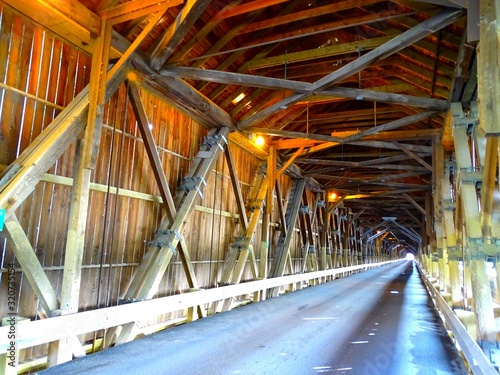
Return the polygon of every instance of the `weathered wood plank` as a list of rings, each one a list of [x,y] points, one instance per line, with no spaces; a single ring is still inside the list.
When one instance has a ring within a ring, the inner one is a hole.
[[[483,170],[483,177],[481,185],[480,201],[481,213],[481,224],[483,235],[487,239],[491,238],[493,233],[492,229],[492,219],[494,212],[494,199],[496,191],[496,179],[498,168],[499,141],[497,136],[496,136],[486,138],[485,157],[484,164],[482,164]]]
[[[97,13],[102,19],[110,21],[115,24],[125,22],[134,19],[149,15],[161,10],[163,14],[166,9],[182,4],[183,0],[135,0],[98,11]]]
[[[389,10],[387,9],[380,12],[370,12],[370,14],[346,19],[314,25],[301,27],[294,30],[289,30],[282,32],[273,32],[272,35],[267,35],[257,38],[252,38],[252,40],[246,43],[241,49],[246,49],[250,47],[255,47],[273,43],[282,42],[296,38],[310,36],[323,32],[329,32],[342,29],[375,23],[387,21],[394,18],[404,16],[404,15],[409,16],[414,14],[414,12],[402,14],[397,10]]]
[[[204,11],[206,7],[210,4],[211,0],[187,0],[187,2],[177,17],[176,21],[166,30],[155,45],[150,57],[150,65],[153,70],[159,70],[171,55],[173,51],[182,40],[196,21]]]
[[[170,190],[156,146],[149,127],[150,122],[149,121],[143,104],[140,95],[138,88],[135,83],[129,81],[129,97],[144,143],[145,148],[148,155],[159,190],[162,198],[163,204],[166,210],[166,214],[171,223],[173,222],[173,218],[176,212],[174,201],[172,196]]]
[[[372,63],[383,59],[397,52],[419,40],[441,29],[449,24],[454,22],[463,16],[463,11],[455,9],[445,9],[437,15],[423,22],[409,30],[400,34],[385,44],[365,54],[352,62],[347,64],[323,78],[313,84],[314,90],[323,89],[334,84],[339,81],[359,71]]]
[[[256,0],[240,5],[238,5],[230,8],[224,9],[216,14],[216,16],[211,20],[214,22],[218,22],[224,19],[258,10],[278,4],[289,1],[291,0]]]
[[[427,98],[415,96],[370,90],[358,89],[339,87],[334,87],[315,93],[322,95],[331,96],[361,100],[366,100],[380,102],[401,104],[415,107],[431,109],[445,111],[448,107],[448,102],[444,100]]]
[[[61,113],[30,145],[19,157],[13,164],[18,171],[13,175],[3,187],[0,193],[0,207],[7,209],[7,216],[14,212],[15,210],[33,190],[36,184],[44,174],[56,160],[76,139],[76,138],[84,128],[86,116],[88,109],[88,89],[85,89]],[[125,72],[122,72],[114,77],[107,87],[107,96],[110,96],[118,87],[125,78]]]
[[[90,53],[92,53],[95,37],[101,34],[101,19],[81,3],[75,0],[56,0],[49,2],[22,0],[4,0],[4,3],[21,14],[37,23],[42,25],[73,45]],[[114,53],[112,57],[117,57]]]
[[[160,75],[169,76],[177,76],[197,80],[201,80],[209,82],[215,82],[227,84],[242,85],[252,87],[259,87],[275,89],[284,89],[293,90],[301,92],[306,92],[311,90],[311,83],[304,82],[281,79],[240,73],[224,72],[215,70],[176,66],[171,65],[165,68],[160,71]]]
[[[500,71],[498,63],[500,36],[500,5],[498,1],[484,0],[479,0],[480,20],[480,38],[477,61],[478,61],[478,102],[480,119],[479,126],[486,135],[500,135]]]
[[[294,154],[290,157],[289,157],[287,161],[282,165],[280,169],[276,174],[276,179],[279,179],[281,176],[286,170],[295,160],[297,157],[303,153],[304,148],[303,146],[294,152]]]
[[[408,149],[405,145],[400,143],[396,141],[392,141],[392,142],[412,158],[417,161],[422,165],[428,170],[433,173],[433,167],[426,162],[419,156],[414,152]]]
[[[238,175],[231,151],[228,144],[225,149],[225,155],[228,167],[234,194],[235,195],[236,203],[238,210],[239,217],[241,221],[242,228],[246,231],[248,227],[248,218],[246,214],[245,205],[241,189],[240,181],[239,180]]]
[[[313,83],[313,90],[324,90],[345,78],[361,70],[372,63],[379,61],[403,49],[407,46],[442,28],[455,21],[463,15],[463,11],[454,9],[446,9],[437,15],[423,22],[417,26],[393,38],[357,59],[347,64],[319,80]],[[294,94],[268,107],[256,114],[242,121],[238,125],[238,129],[242,130],[254,125],[271,115],[281,110],[283,106],[288,106],[298,102],[308,96],[304,94]]]
[[[53,287],[42,268],[38,259],[23,229],[15,216],[11,215],[5,222],[6,234],[10,245],[30,284],[34,290],[42,305],[47,314],[51,314],[51,312],[59,308],[59,302]]]
[[[243,0],[234,0],[227,5],[209,21],[202,26],[197,32],[195,36],[191,38],[182,46],[178,52],[169,59],[170,63],[175,63],[183,59],[188,52],[206,38],[206,36],[216,28],[224,18],[218,17],[218,14],[223,13],[228,10],[230,11],[233,8],[239,5]]]
[[[326,14],[338,12],[358,7],[361,7],[381,2],[383,0],[345,0],[331,4],[330,4],[292,13],[288,15],[283,15],[267,20],[256,22],[248,25],[244,30],[245,33],[269,28],[281,25],[286,25],[292,22],[307,20]]]
[[[288,63],[295,63],[315,59],[341,55],[351,53],[356,53],[359,49],[368,50],[379,48],[390,41],[396,36],[392,35],[369,39],[366,39],[352,42],[335,45],[322,48],[297,52],[293,52],[282,55],[252,60],[244,64],[241,68],[241,70],[246,71],[267,68]],[[313,86],[314,90],[318,89],[320,87]]]
[[[419,204],[411,197],[406,193],[403,193],[403,195],[407,201],[411,203],[415,208],[424,215],[426,215],[426,212],[424,208]]]

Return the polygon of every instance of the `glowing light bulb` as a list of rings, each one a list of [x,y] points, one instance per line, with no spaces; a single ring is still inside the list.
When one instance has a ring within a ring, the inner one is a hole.
[[[331,201],[333,201],[337,198],[337,194],[334,192],[330,192],[328,198],[329,196],[329,200]]]
[[[264,137],[260,136],[257,136],[255,139],[255,144],[259,147],[260,147],[264,146],[265,142],[265,141]]]

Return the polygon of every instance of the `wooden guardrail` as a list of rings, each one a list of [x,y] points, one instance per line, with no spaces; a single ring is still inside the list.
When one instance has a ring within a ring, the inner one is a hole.
[[[458,348],[463,354],[472,373],[476,375],[482,374],[487,375],[498,375],[498,371],[494,367],[488,359],[480,347],[463,325],[448,304],[422,271],[419,266],[417,267],[420,273],[428,291],[436,307],[440,312],[445,325],[452,332]]]
[[[154,299],[129,303],[121,305],[54,317],[24,323],[16,326],[16,346],[18,350],[67,338],[91,332],[109,328],[171,312],[177,311],[234,297],[250,294],[264,290],[291,284],[308,282],[310,280],[333,276],[359,270],[365,270],[400,261],[400,260],[366,264],[334,269],[299,274],[248,282],[216,288],[197,291]],[[10,326],[0,327],[0,354],[7,353],[10,343],[2,339],[8,337]]]

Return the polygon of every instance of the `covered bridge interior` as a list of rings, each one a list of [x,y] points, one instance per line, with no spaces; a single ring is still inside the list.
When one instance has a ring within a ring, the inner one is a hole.
[[[56,365],[89,352],[125,342],[173,324],[199,318],[308,285],[331,281],[329,270],[397,259],[413,254],[454,306],[475,311],[477,339],[494,342],[497,334],[494,318],[495,284],[488,279],[487,264],[497,260],[500,212],[498,178],[499,92],[499,1],[435,0],[50,0],[1,0],[0,5],[0,204],[3,216],[0,296],[13,295],[14,304],[2,297],[0,316],[21,316],[18,327],[31,332],[30,340],[20,337],[18,361],[30,369]],[[305,283],[272,284],[252,292],[242,288],[225,295],[225,287],[321,271]],[[134,307],[149,299],[178,295],[178,307],[155,311],[141,319]],[[192,302],[200,290],[219,290],[211,299]],[[68,315],[73,318],[64,328],[54,326]],[[116,308],[107,315],[99,315],[105,308]]]

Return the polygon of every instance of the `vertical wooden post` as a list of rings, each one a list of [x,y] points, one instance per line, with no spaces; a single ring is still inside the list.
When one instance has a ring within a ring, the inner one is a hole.
[[[496,291],[495,296],[498,301],[500,298],[500,255],[497,255],[495,264],[496,276]]]
[[[91,171],[81,167],[82,159],[82,143],[79,139],[76,146],[74,172],[74,182],[71,191],[71,198],[69,214],[69,221],[67,235],[67,243],[64,261],[64,271],[61,292],[61,310],[65,310],[68,313],[74,313],[78,311],[80,286],[81,282],[81,266],[83,257],[85,237],[86,223],[88,211],[90,180]]]
[[[480,38],[478,48],[478,88],[480,127],[486,135],[498,136],[500,132],[499,114],[500,108],[500,72],[498,66],[498,57],[500,53],[500,29],[499,31],[500,4],[498,0],[480,0],[479,3],[479,30]]]
[[[277,153],[275,147],[270,146],[267,165],[267,175],[268,183],[266,203],[266,208],[262,215],[261,238],[259,272],[259,279],[266,279],[268,276],[268,259],[270,239],[270,222],[274,208],[274,187],[277,183],[276,178],[276,169]],[[260,300],[266,300],[266,291],[260,291]]]
[[[461,291],[459,267],[459,262],[457,258],[452,258],[454,259],[449,259],[448,264],[450,275],[451,290],[450,288],[452,307],[462,307],[462,295]]]
[[[270,230],[270,219],[271,215],[267,211],[262,215],[261,238],[260,254],[259,273],[259,279],[266,279],[268,275],[268,262]],[[261,301],[266,299],[266,291],[262,289],[259,293]]]
[[[93,53],[89,94],[89,107],[87,123],[84,138],[77,142],[77,151],[75,155],[74,176],[74,183],[72,187],[70,201],[70,208],[65,257],[63,280],[61,292],[61,314],[76,313],[79,307],[79,295],[81,280],[81,268],[84,250],[91,174],[96,165],[99,148],[102,125],[102,107],[104,103],[107,77],[107,69],[112,27],[110,23],[103,21],[101,35],[96,39]],[[54,342],[49,345],[48,364],[51,366],[71,360],[72,356],[67,340],[63,340],[59,342]]]
[[[464,285],[465,291],[464,295],[465,301],[465,307],[467,308],[471,306],[472,306],[473,290],[472,286],[471,265],[471,261],[469,257],[468,257],[464,259],[463,268],[464,266]]]
[[[319,212],[318,219],[319,244],[320,248],[320,265],[319,269],[324,270],[328,269],[329,265],[327,261],[327,245],[328,241],[327,234],[328,233],[327,226],[325,204],[325,200],[318,194],[318,199],[320,199],[318,207]]]
[[[489,342],[496,342],[496,326],[492,302],[490,285],[486,267],[486,262],[481,248],[475,244],[471,244],[471,275],[473,298],[473,304],[478,332],[479,339]]]
[[[75,155],[74,174],[74,182],[71,193],[70,209],[65,261],[65,268],[61,296],[61,310],[71,314],[77,311],[81,276],[81,262],[83,257],[86,223],[88,211],[88,204],[91,174],[96,164],[102,125],[102,105],[104,105],[107,68],[111,35],[111,25],[103,20],[101,35],[96,40],[93,53],[89,95],[89,109],[84,138],[77,142],[77,151]]]
[[[489,227],[482,225],[486,222],[479,207],[474,173],[474,169],[477,156],[469,147],[470,141],[466,125],[477,122],[476,112],[471,110],[471,116],[467,117],[463,111],[461,103],[452,103],[451,107],[454,124],[453,133],[458,171],[458,179],[460,186],[460,200],[462,204],[465,230],[466,242],[462,238],[462,243],[467,243],[469,247],[466,252],[464,263],[470,258],[470,271],[473,300],[473,306],[476,317],[478,335],[481,340],[496,341],[496,328],[494,318],[490,285],[486,270],[486,257],[485,246],[489,241]],[[488,180],[492,170],[486,170],[484,176],[486,184],[484,189],[488,190]],[[486,207],[485,216],[491,208]],[[492,155],[484,157],[487,161]],[[487,147],[486,151],[491,151],[491,147]],[[483,233],[484,228],[487,233]],[[492,166],[484,166],[490,168]]]
[[[451,166],[447,166],[445,172],[443,183],[442,195],[443,199],[443,219],[446,241],[446,246],[448,258],[449,290],[451,297],[452,306],[459,307],[463,306],[462,299],[462,294],[460,282],[459,265],[459,261],[461,255],[457,247],[456,221],[458,222],[458,214],[461,210],[460,204],[454,203],[451,195],[452,187],[450,181],[451,174],[450,171]],[[454,217],[454,212],[457,212],[457,221]]]
[[[439,287],[440,291],[445,291],[445,272],[444,267],[445,269],[444,254],[443,237],[442,222],[437,220],[434,225],[436,234],[436,249],[438,266],[439,282]]]
[[[451,289],[450,275],[449,264],[449,260],[447,243],[446,238],[443,238],[443,251],[444,271],[444,289],[445,293],[450,293]]]

